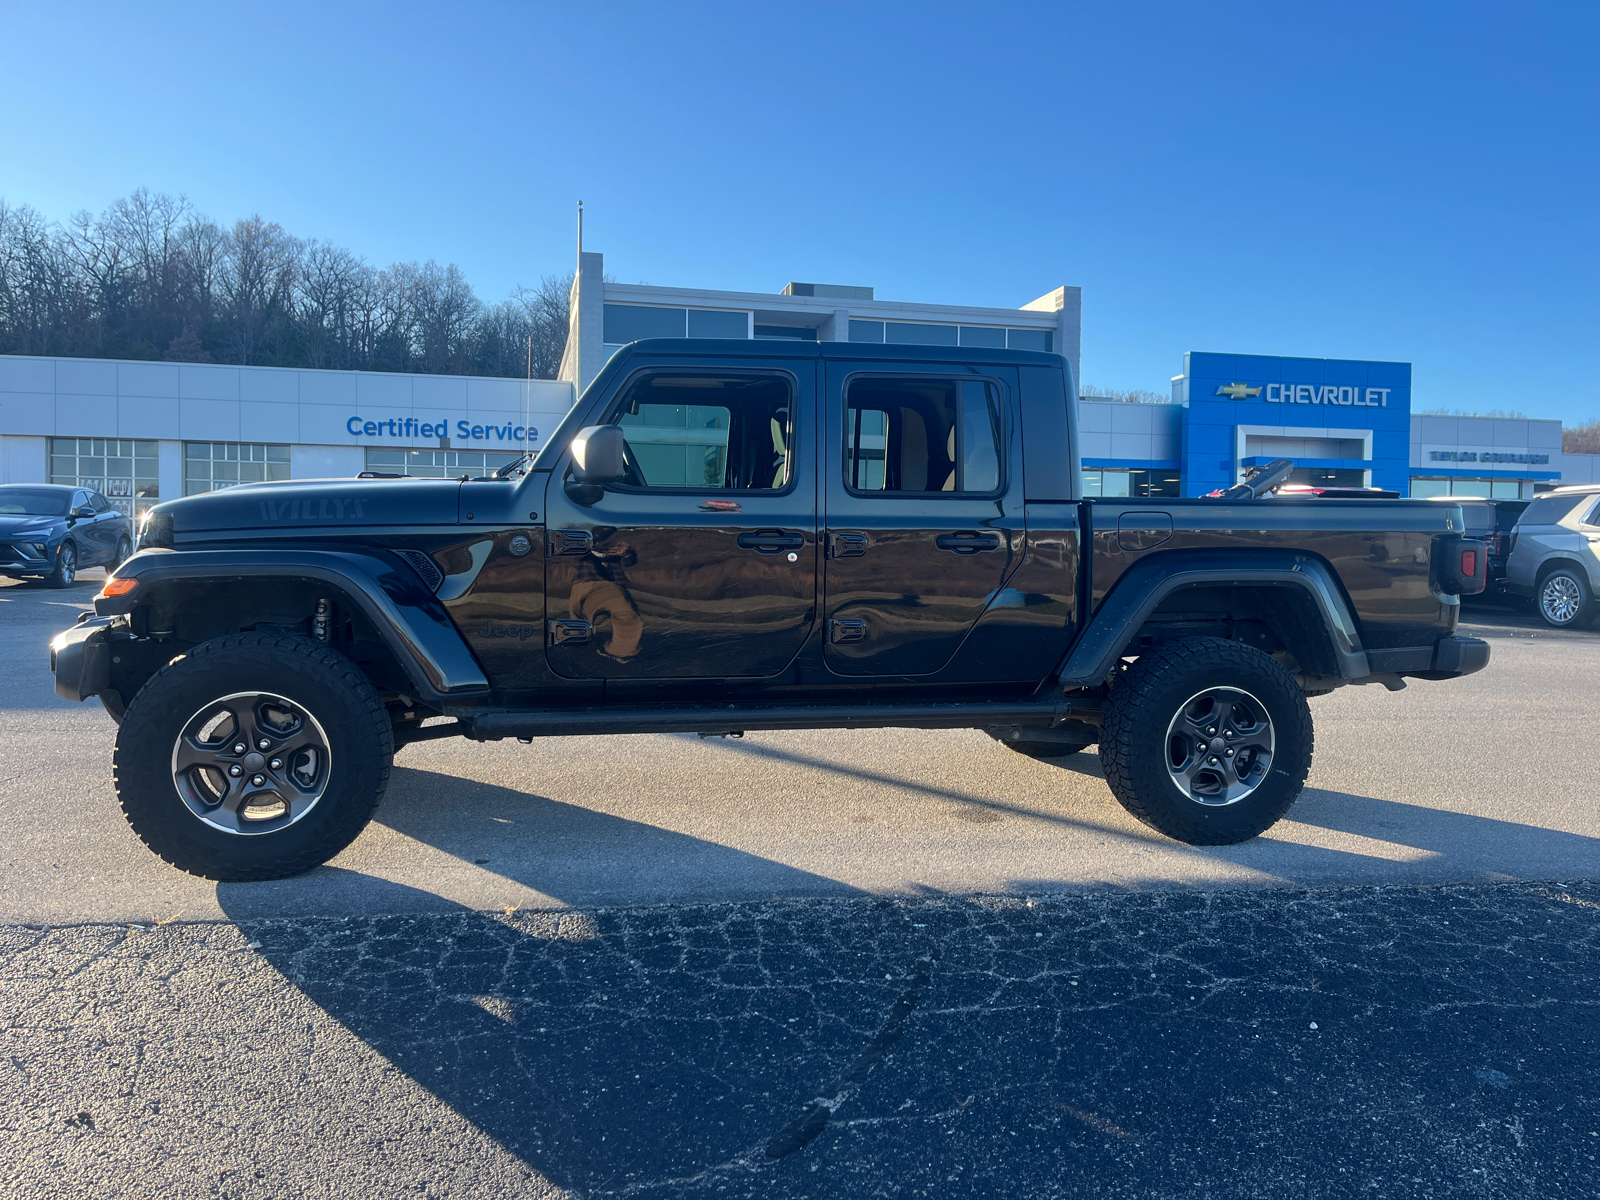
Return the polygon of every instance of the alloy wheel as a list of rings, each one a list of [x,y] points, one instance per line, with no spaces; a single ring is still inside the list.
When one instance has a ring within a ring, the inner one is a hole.
[[[63,585],[70,585],[75,582],[76,572],[76,552],[71,543],[64,543],[60,549],[59,554],[58,573]]]
[[[1210,807],[1236,804],[1256,790],[1267,779],[1276,745],[1273,724],[1265,706],[1251,694],[1238,688],[1216,687],[1199,692],[1183,703],[1169,723],[1166,741],[1167,769],[1175,785],[1191,800]]]
[[[1540,605],[1542,614],[1552,625],[1567,625],[1575,619],[1582,605],[1582,595],[1577,581],[1565,574],[1556,574],[1547,579],[1540,590]]]
[[[172,777],[178,793],[192,814],[207,825],[228,834],[253,835],[278,831],[296,823],[314,808],[327,788],[331,767],[328,738],[312,713],[279,694],[248,692],[224,696],[207,704],[189,719],[174,743],[171,758]]]

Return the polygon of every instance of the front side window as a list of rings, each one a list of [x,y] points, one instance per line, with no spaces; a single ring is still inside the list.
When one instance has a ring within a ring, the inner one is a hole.
[[[846,482],[853,491],[877,494],[908,493],[993,493],[1000,488],[1003,432],[999,391],[995,384],[983,380],[874,377],[852,379],[846,396]]]
[[[787,486],[792,474],[794,390],[788,376],[645,374],[628,383],[609,420],[626,431],[628,476],[623,485],[653,489],[779,490]]]

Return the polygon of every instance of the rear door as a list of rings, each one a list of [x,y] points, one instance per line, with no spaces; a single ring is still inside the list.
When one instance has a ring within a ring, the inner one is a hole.
[[[1021,556],[1024,530],[1020,463],[1012,448],[1017,387],[1014,368],[922,367],[890,369],[881,363],[833,361],[826,364],[827,441],[822,468],[825,495],[824,570],[825,661],[832,672],[848,676],[925,675],[943,669]]]
[[[554,472],[547,493],[547,656],[553,671],[569,678],[625,680],[772,676],[792,662],[816,622],[815,361],[803,359],[756,368],[728,365],[642,367],[621,380],[600,421],[619,424],[627,432],[629,478],[587,505],[566,487],[564,467]]]

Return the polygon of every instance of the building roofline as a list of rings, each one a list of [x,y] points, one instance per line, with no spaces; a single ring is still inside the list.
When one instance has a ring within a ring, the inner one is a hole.
[[[606,282],[604,286],[605,300],[612,302],[660,303],[666,300],[685,307],[711,307],[721,304],[755,310],[782,311],[828,316],[845,309],[858,319],[886,319],[944,317],[945,323],[960,324],[960,318],[976,318],[987,324],[1004,322],[1016,327],[1057,328],[1058,312],[1023,309],[948,305],[882,300],[850,300],[828,297],[788,296],[776,293],[753,293]]]

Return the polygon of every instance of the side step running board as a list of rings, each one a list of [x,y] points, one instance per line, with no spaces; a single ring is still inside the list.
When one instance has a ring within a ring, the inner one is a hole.
[[[478,741],[598,734],[678,733],[718,735],[758,730],[842,729],[895,727],[932,729],[986,727],[997,725],[1049,727],[1076,714],[1073,705],[1064,700],[989,703],[806,705],[727,707],[720,708],[533,710],[481,712],[471,717],[469,736]]]

